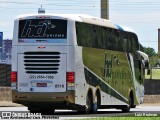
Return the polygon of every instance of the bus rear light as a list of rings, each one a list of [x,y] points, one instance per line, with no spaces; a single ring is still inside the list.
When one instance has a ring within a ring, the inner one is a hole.
[[[75,72],[67,72],[67,77],[66,75],[67,79],[67,82],[72,83],[74,83],[75,79]]]
[[[17,82],[17,72],[13,71],[11,73],[11,82]]]

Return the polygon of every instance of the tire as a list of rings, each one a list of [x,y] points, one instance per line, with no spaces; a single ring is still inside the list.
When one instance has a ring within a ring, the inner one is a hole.
[[[89,91],[89,95],[88,93],[86,100],[86,105],[82,107],[82,108],[78,110],[79,113],[88,114],[93,112],[93,97],[91,93]]]
[[[129,106],[125,106],[122,108],[122,112],[125,113],[130,111],[130,107]]]
[[[122,108],[122,112],[127,113],[125,112],[129,112],[131,107],[133,103],[133,101],[131,95],[129,97],[129,105],[127,105]]]
[[[131,99],[130,108],[135,108],[136,106],[134,103],[134,96],[132,91],[131,90],[130,97]]]
[[[86,105],[85,110],[87,114],[90,113],[92,113],[93,107],[93,98],[91,94],[88,94],[86,102]]]
[[[96,92],[95,98],[92,111],[95,115],[96,114],[99,108],[100,104],[100,96],[99,92]]]

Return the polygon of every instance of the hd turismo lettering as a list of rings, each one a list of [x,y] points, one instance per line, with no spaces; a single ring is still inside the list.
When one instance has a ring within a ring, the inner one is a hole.
[[[120,68],[122,67],[119,66],[120,62],[118,56],[114,56],[112,53],[110,59],[108,59],[109,55],[108,57],[106,52],[105,54],[105,58],[104,69],[104,77],[108,79],[127,79],[127,71]]]
[[[108,59],[107,58],[107,53],[105,53],[105,68],[104,73],[105,77],[110,78],[112,77],[112,55],[110,60]]]
[[[26,23],[23,29],[21,36],[24,37],[45,37],[46,35],[46,30],[49,29],[54,29],[56,26],[53,25],[53,27],[49,27],[50,24],[52,26],[50,22],[51,21],[41,22],[41,24],[36,25],[30,24],[33,22],[29,20],[27,21],[26,22]]]

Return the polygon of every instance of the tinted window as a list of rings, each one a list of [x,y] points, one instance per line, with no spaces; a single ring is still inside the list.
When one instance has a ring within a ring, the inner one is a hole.
[[[90,47],[104,49],[115,49],[115,40],[116,36],[115,38],[116,31],[114,29],[106,28],[102,26],[92,25],[93,24],[82,23],[76,22],[76,28],[77,38],[77,42],[79,46]]]
[[[137,36],[134,34],[132,34],[132,40],[131,38],[132,44],[132,51],[135,52],[138,50],[139,50],[139,45]]]
[[[67,38],[67,21],[65,20],[49,19],[30,19],[26,20],[20,20],[19,23],[19,38],[36,39],[36,38],[41,39],[39,38],[45,39],[49,39],[58,38],[62,39]]]
[[[77,38],[77,42],[79,46],[90,47],[103,49],[112,50],[120,51],[125,52],[132,52],[138,50],[138,39],[136,35],[132,33],[127,32],[114,29],[108,28],[102,26],[92,25],[92,24],[76,22],[76,28]]]

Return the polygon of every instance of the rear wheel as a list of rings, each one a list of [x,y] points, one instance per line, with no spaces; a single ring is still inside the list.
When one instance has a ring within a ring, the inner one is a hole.
[[[129,105],[123,106],[122,111],[123,112],[129,112],[133,102],[132,99],[131,95],[129,98]]]
[[[129,106],[125,106],[122,108],[122,112],[125,113],[130,111],[130,107]]]
[[[85,111],[85,113],[91,113],[93,109],[93,96],[90,94],[88,94],[86,102]]]
[[[100,94],[97,90],[95,97],[93,107],[93,113],[97,113],[98,108],[99,110],[100,102]]]
[[[80,113],[84,113],[87,114],[92,113],[93,109],[93,96],[91,92],[89,92],[86,99],[86,105],[79,110]]]
[[[137,106],[135,105],[134,104],[134,96],[132,90],[130,96],[131,97],[131,101],[130,108],[135,108]]]

